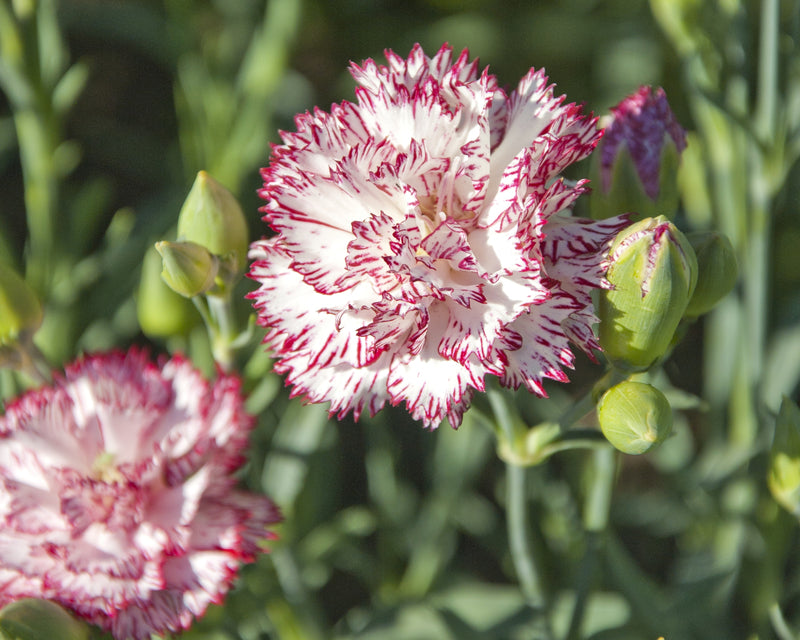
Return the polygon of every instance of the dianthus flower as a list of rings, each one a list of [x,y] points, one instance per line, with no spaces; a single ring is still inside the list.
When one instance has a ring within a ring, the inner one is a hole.
[[[273,536],[264,528],[280,520],[280,513],[268,498],[237,491],[233,471],[240,466],[252,420],[244,411],[237,377],[222,376],[210,384],[184,359],[178,356],[156,365],[140,350],[90,356],[73,363],[51,386],[29,392],[9,404],[0,426],[0,604],[28,596],[56,601],[122,640],[139,640],[189,627],[193,617],[202,615],[210,603],[221,602],[242,562],[253,560],[263,540]]]
[[[282,133],[283,143],[274,147],[270,165],[262,171],[265,220],[278,235],[252,244],[250,276],[260,284],[251,294],[262,325],[271,328],[265,339],[294,393],[311,402],[329,401],[331,415],[375,413],[386,403],[405,403],[414,418],[434,427],[445,418],[457,427],[475,389],[483,391],[485,374],[497,375],[503,385],[544,394],[543,379],[567,380],[562,368],[574,364],[568,340],[588,352],[598,347],[592,332],[591,289],[603,286],[607,245],[625,221],[617,218],[595,223],[566,215],[588,181],[573,183],[558,177],[567,166],[591,153],[599,137],[595,119],[581,115],[581,108],[555,96],[543,71],[531,69],[510,95],[498,87],[496,78],[470,61],[466,50],[453,62],[448,45],[429,59],[417,44],[406,60],[387,50],[388,67],[369,60],[350,69],[358,85],[355,100],[296,117],[297,133]]]

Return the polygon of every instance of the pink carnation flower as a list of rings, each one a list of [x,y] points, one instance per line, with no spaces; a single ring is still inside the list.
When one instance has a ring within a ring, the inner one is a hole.
[[[225,376],[210,384],[180,356],[156,366],[139,350],[88,357],[70,365],[52,386],[29,392],[10,404],[0,422],[0,604],[28,596],[54,600],[121,639],[148,639],[152,633],[174,632],[189,626],[193,617],[202,615],[210,603],[221,602],[242,562],[252,561],[264,538],[273,537],[264,528],[281,520],[278,510],[268,498],[236,491],[233,471],[240,466],[252,420],[244,411],[237,378]]]
[[[562,368],[574,365],[569,340],[587,352],[596,349],[590,291],[603,285],[608,242],[625,223],[620,217],[595,223],[566,215],[587,181],[569,182],[558,176],[567,166],[591,153],[599,137],[595,120],[554,94],[543,71],[530,70],[510,95],[498,87],[496,78],[470,61],[466,50],[453,63],[448,45],[429,59],[417,44],[406,60],[387,50],[388,67],[369,60],[350,69],[358,85],[355,100],[296,117],[297,133],[283,133],[283,144],[274,147],[271,165],[262,171],[265,220],[278,235],[252,244],[250,276],[260,284],[252,294],[261,324],[270,328],[265,340],[278,359],[276,367],[308,402],[330,402],[330,414],[376,412],[386,403],[404,403],[414,417],[433,427],[445,418],[457,427],[474,390],[483,391],[485,374],[497,375],[504,385],[545,395],[543,379],[567,380]]]

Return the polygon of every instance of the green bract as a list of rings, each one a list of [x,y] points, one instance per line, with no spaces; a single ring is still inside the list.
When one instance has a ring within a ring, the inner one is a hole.
[[[664,394],[650,384],[640,382],[624,381],[609,389],[601,398],[597,406],[598,420],[603,434],[614,447],[627,454],[643,454],[662,442],[671,432],[673,420],[671,408]]]
[[[776,423],[774,438],[770,454],[770,461],[768,475],[768,482],[769,488],[775,500],[792,514],[800,517],[800,411],[794,403],[787,398],[783,398]]]
[[[695,288],[697,279],[697,262],[693,249],[683,234],[662,216],[644,219],[619,233],[610,247],[610,263],[607,278],[613,288],[601,292],[598,298],[599,340],[609,360],[619,368],[627,370],[643,370],[648,368],[665,354]]]
[[[162,257],[163,269],[161,275],[165,283],[177,293],[188,298],[207,292],[214,286],[219,268],[219,259],[202,246],[192,242],[171,242],[163,241],[156,243],[155,248]]]
[[[731,291],[736,282],[738,275],[738,266],[734,250],[729,239],[723,234],[714,231],[693,232],[686,236],[696,253],[698,268],[698,274],[697,285],[687,307],[685,315],[691,317],[696,317],[709,311],[726,295]]]
[[[244,270],[247,260],[249,237],[246,221],[240,205],[232,193],[204,171],[200,170],[179,214],[177,236],[179,241],[193,242],[206,248],[210,253],[218,256],[235,255],[235,271],[240,272]]]
[[[188,299],[176,293],[166,284],[161,276],[162,260],[153,245],[145,254],[136,301],[138,322],[143,332],[149,337],[167,337],[175,335],[186,334],[199,320],[196,308]]]
[[[86,640],[89,636],[89,628],[85,623],[77,620],[62,607],[50,601],[30,598],[26,598],[11,603],[0,609],[0,640]]]
[[[610,187],[606,192],[601,187],[600,166],[601,153],[593,153],[590,174],[591,183],[595,185],[590,196],[590,214],[593,219],[604,219],[624,213],[631,212],[634,220],[665,213],[672,217],[678,206],[677,172],[680,160],[680,154],[672,140],[667,140],[663,145],[659,173],[659,194],[654,200],[646,192],[630,153],[625,146],[619,151],[612,167]]]
[[[43,317],[42,307],[38,299],[26,281],[10,268],[0,263],[0,344],[6,344],[16,342],[21,335],[26,334],[30,336],[40,327]]]

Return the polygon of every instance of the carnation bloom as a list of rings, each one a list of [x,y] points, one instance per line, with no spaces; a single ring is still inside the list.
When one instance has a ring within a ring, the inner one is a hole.
[[[8,406],[0,424],[0,604],[28,596],[54,600],[121,639],[139,640],[186,627],[213,602],[220,602],[243,561],[252,561],[261,541],[272,536],[264,528],[280,520],[279,511],[268,498],[237,491],[232,473],[241,464],[252,420],[244,411],[237,378],[225,375],[210,384],[181,356],[155,365],[139,350],[87,357],[69,366],[53,385],[23,395]]]
[[[625,222],[618,218],[593,223],[566,215],[577,197],[586,190],[586,180],[573,183],[558,177],[567,166],[591,153],[600,135],[594,118],[583,116],[579,107],[555,96],[544,72],[531,69],[510,95],[498,87],[496,78],[470,61],[466,50],[453,62],[448,45],[429,59],[417,44],[406,60],[387,50],[388,67],[369,60],[350,69],[358,85],[355,100],[296,117],[297,133],[282,133],[283,144],[274,147],[271,165],[262,171],[265,220],[278,235],[252,244],[250,276],[260,284],[251,295],[261,323],[271,329],[264,340],[279,360],[275,367],[307,402],[330,402],[331,415],[374,413],[386,403],[405,403],[414,418],[434,427],[446,417],[457,427],[475,389],[483,391],[485,374],[497,375],[503,385],[544,394],[543,379],[567,380],[562,368],[574,364],[568,340],[588,352],[595,348],[590,290],[602,286],[608,243]]]

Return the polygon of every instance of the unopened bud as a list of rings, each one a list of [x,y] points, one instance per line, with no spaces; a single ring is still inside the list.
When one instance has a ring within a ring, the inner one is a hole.
[[[713,231],[689,233],[687,237],[695,252],[698,265],[698,280],[693,294],[687,306],[685,315],[689,317],[696,317],[708,312],[725,296],[731,291],[736,282],[738,275],[738,267],[735,253],[730,241],[725,235]]]
[[[161,275],[165,283],[177,293],[189,298],[199,295],[208,291],[214,286],[216,277],[219,270],[219,259],[202,246],[192,242],[174,242],[160,241],[154,246],[162,258],[163,269]]]
[[[664,394],[651,385],[643,382],[624,381],[611,388],[603,394],[597,406],[598,420],[603,434],[614,447],[626,454],[641,454],[650,450],[663,441],[671,432],[673,420],[671,408]]]
[[[598,298],[599,341],[608,359],[617,367],[626,370],[643,370],[648,368],[667,352],[672,338],[696,286],[697,264],[693,249],[683,234],[662,216],[639,221],[619,233],[612,244],[609,252],[610,262],[607,278],[613,289],[600,291]]]
[[[775,500],[782,506],[795,516],[800,516],[800,410],[789,398],[784,398],[777,417],[773,442],[770,454],[768,477],[769,488]]]
[[[632,211],[638,218],[660,214],[671,217],[678,208],[677,172],[681,152],[686,148],[686,133],[677,121],[668,104],[665,93],[661,88],[654,90],[644,85],[634,94],[626,98],[612,110],[611,121],[608,125],[593,157],[592,173],[591,216],[597,220]]]
[[[143,262],[141,276],[136,298],[137,318],[142,331],[150,338],[165,338],[170,336],[187,334],[199,321],[197,310],[190,300],[174,292],[161,278],[162,260],[155,248],[151,247],[146,253]]]
[[[177,236],[179,241],[189,241],[205,247],[209,253],[219,256],[235,255],[234,271],[241,272],[246,267],[249,238],[246,220],[238,202],[232,193],[204,171],[200,170],[179,214]]]
[[[0,609],[0,638],[11,640],[15,639],[38,640],[86,640],[89,636],[89,628],[87,624],[76,619],[62,607],[50,601],[30,598],[25,598],[11,603]]]
[[[41,325],[43,317],[42,306],[31,288],[24,279],[13,270],[5,265],[0,264],[0,345],[17,342],[21,337],[32,336]]]

